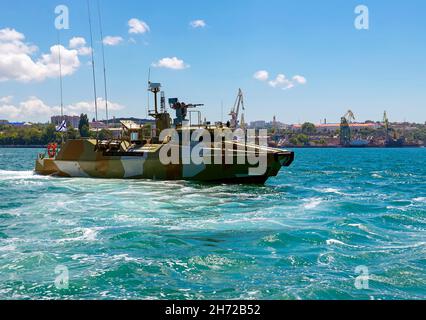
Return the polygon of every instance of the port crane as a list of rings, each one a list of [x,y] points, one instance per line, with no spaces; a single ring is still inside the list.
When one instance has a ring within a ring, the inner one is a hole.
[[[247,126],[245,120],[244,112],[241,117],[241,121],[240,125],[241,129],[245,130]]]
[[[398,147],[402,146],[405,142],[405,138],[403,135],[398,137],[398,135],[396,131],[395,130],[394,132],[390,126],[390,125],[386,110],[385,112],[384,110],[383,123],[385,130],[385,146],[388,147]],[[392,137],[391,133],[393,131],[393,135]]]
[[[243,92],[240,88],[234,105],[234,106],[229,115],[231,116],[230,124],[230,128],[233,129],[239,128],[238,127],[240,123],[238,119],[239,118],[240,108],[244,111],[245,111],[244,100]],[[244,124],[244,114],[242,114],[242,119],[241,123]]]
[[[340,132],[340,142],[342,146],[349,146],[351,142],[351,133],[350,124],[354,121],[356,120],[355,117],[354,113],[350,110],[349,109],[341,119]]]
[[[354,113],[350,110],[348,110],[346,114],[343,116],[346,120],[347,118],[348,123],[351,123],[356,120]]]
[[[393,141],[396,140],[396,133],[394,133],[394,138],[392,138],[390,133],[391,131],[390,125],[389,124],[389,120],[387,115],[387,111],[384,111],[383,119],[383,123],[385,130],[385,145],[389,145],[392,144]]]
[[[383,122],[386,132],[387,134],[389,130],[389,121],[387,115],[387,111],[384,111]]]

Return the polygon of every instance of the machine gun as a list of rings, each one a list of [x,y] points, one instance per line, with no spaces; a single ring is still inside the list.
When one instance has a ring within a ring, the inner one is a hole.
[[[179,102],[178,98],[170,98],[169,101],[170,108],[176,111],[176,117],[174,120],[174,125],[177,126],[182,125],[184,121],[188,121],[187,120],[186,118],[188,114],[188,109],[198,108],[196,107],[204,106],[204,104],[187,104],[183,102]],[[199,123],[200,121],[200,115],[199,117]]]

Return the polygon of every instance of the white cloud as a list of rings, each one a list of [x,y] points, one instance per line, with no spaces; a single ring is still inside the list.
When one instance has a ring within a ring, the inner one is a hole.
[[[0,104],[0,117],[9,120],[16,120],[27,121],[29,120],[42,121],[46,122],[50,114],[55,113],[53,109],[45,104],[44,102],[36,97],[31,97],[17,105],[7,104]]]
[[[25,37],[23,34],[15,30],[15,29],[6,28],[0,30],[0,41],[4,42],[23,41],[24,41]]]
[[[253,77],[258,80],[261,81],[267,81],[269,77],[269,73],[268,72],[264,70],[260,70],[255,73]]]
[[[287,79],[285,75],[283,74],[278,74],[276,78],[273,80],[269,81],[269,85],[272,87],[276,88],[277,87],[285,89],[289,89],[293,87],[294,87],[294,85],[291,80]]]
[[[156,63],[153,64],[154,67],[165,68],[177,70],[180,70],[191,67],[185,63],[183,60],[176,58],[178,57],[173,57],[171,58],[167,57],[162,59],[161,59]]]
[[[293,81],[298,84],[302,84],[302,85],[307,83],[307,81],[305,77],[298,75],[297,75],[293,77]]]
[[[8,96],[4,97],[1,97],[0,100],[0,104],[6,104],[11,103],[14,97],[12,96]]]
[[[202,28],[206,27],[207,24],[206,23],[204,20],[198,19],[200,20],[195,20],[190,22],[190,26],[193,28]]]
[[[108,46],[115,46],[120,44],[123,40],[123,38],[119,36],[107,36],[103,39],[103,43]]]
[[[59,51],[60,49],[61,61],[62,75],[65,76],[72,75],[80,66],[80,62],[78,56],[78,51],[74,50],[69,50],[61,46],[55,45],[50,48],[50,54],[43,54],[37,63],[44,70],[43,77],[54,78],[59,76]]]
[[[93,114],[94,112],[95,107],[94,105],[94,101],[83,101],[68,105],[64,107],[64,112],[68,115],[79,115],[82,113]],[[111,111],[119,111],[125,108],[123,105],[109,101],[108,102],[108,110]],[[98,111],[99,115],[104,109],[105,111],[105,101],[106,100],[101,97],[97,98]]]
[[[0,98],[0,118],[15,121],[22,121],[45,122],[49,121],[51,116],[58,115],[61,111],[59,106],[50,106],[37,97],[29,97],[28,99],[16,105],[9,102],[3,102]],[[90,115],[94,115],[94,101],[89,102],[84,101],[64,106],[64,113],[68,115],[79,115],[82,113],[86,113]],[[125,108],[123,105],[108,101],[108,107],[110,111],[118,111]],[[98,113],[104,111],[105,101],[103,98],[98,98]]]
[[[293,76],[291,79],[287,78],[284,74],[278,74],[275,79],[268,81],[268,83],[271,87],[276,88],[280,88],[284,90],[290,89],[296,86],[297,85],[304,85],[307,83],[307,79],[305,77],[298,75]],[[265,82],[269,79],[269,73],[265,70],[262,70],[258,71],[253,75],[254,79]]]
[[[78,48],[77,53],[78,51],[78,55],[82,56],[86,56],[91,55],[92,51],[93,50],[89,47],[80,47],[82,48]]]
[[[87,43],[85,39],[81,37],[73,37],[69,42],[69,47],[72,49],[76,49],[78,53],[78,55],[83,56],[87,56],[91,54],[92,53],[92,49],[91,48],[86,46],[86,42]]]
[[[25,36],[13,29],[6,28],[0,30],[0,82],[9,81],[29,82],[32,81],[42,81],[48,78],[52,78],[59,77],[59,47],[61,51],[62,68],[63,75],[67,76],[72,74],[80,67],[80,63],[77,50],[69,50],[62,46],[55,45],[50,48],[50,53],[46,54],[42,54],[39,58],[33,58],[34,54],[39,50],[36,46],[25,43]]]
[[[25,36],[21,33],[16,31],[15,29],[6,28],[0,30],[0,41],[5,42],[19,41],[23,41],[25,38]]]
[[[69,47],[72,49],[76,49],[82,47],[86,45],[86,40],[82,37],[73,37],[69,42]]]
[[[130,34],[143,34],[150,31],[150,28],[147,24],[147,23],[141,20],[134,18],[133,18],[128,21],[129,31]]]

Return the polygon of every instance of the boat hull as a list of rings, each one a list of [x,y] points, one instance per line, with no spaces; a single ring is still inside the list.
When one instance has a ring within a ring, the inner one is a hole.
[[[260,174],[254,174],[250,171],[254,169],[259,165],[250,165],[247,161],[243,164],[237,164],[236,155],[233,164],[171,164],[163,165],[159,159],[159,150],[162,145],[152,145],[146,148],[146,152],[124,152],[108,153],[100,151],[95,151],[96,142],[89,140],[75,140],[66,143],[55,159],[40,157],[35,162],[35,173],[42,175],[52,175],[62,177],[78,177],[112,179],[141,179],[164,180],[184,180],[229,183],[247,183],[264,184],[269,177],[276,176],[283,166],[289,166],[294,160],[294,152],[274,149],[268,150],[266,170]]]

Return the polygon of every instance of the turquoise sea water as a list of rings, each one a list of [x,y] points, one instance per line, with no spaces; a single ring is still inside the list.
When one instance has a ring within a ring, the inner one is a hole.
[[[245,299],[426,299],[426,149],[296,149],[296,161],[292,167],[283,169],[278,177],[272,179],[264,186],[207,185],[185,182],[119,181],[41,177],[32,174],[33,161],[39,149],[0,149],[0,299]],[[57,266],[67,267],[69,277],[68,290],[55,287]],[[368,273],[368,277],[358,278],[360,270]]]

